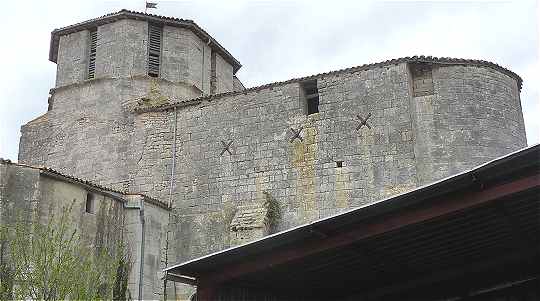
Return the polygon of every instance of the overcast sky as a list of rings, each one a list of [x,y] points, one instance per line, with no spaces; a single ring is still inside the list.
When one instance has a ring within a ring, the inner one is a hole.
[[[349,1],[208,1],[158,1],[158,8],[148,12],[162,15],[193,19],[234,55],[244,65],[237,75],[247,87],[404,56],[425,55],[489,60],[508,68],[520,75],[524,81],[521,96],[529,145],[540,142],[540,78],[538,18],[539,10],[537,1]],[[50,32],[55,28],[66,26],[124,8],[139,11],[144,10],[144,1],[34,1],[2,1],[0,11],[0,34],[2,38],[0,53],[0,156],[16,160],[21,125],[46,112],[48,90],[54,86],[56,65],[48,60]]]

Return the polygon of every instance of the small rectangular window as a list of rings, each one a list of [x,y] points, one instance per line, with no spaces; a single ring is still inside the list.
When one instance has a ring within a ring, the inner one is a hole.
[[[162,33],[162,27],[159,25],[150,23],[149,25],[148,32],[149,36],[148,37],[148,75],[152,77],[158,77],[160,72],[160,59],[161,55]]]
[[[305,104],[304,106],[306,115],[310,115],[319,112],[319,95],[317,85],[317,80],[312,80],[301,83],[301,94]]]
[[[97,48],[97,28],[95,28],[90,31],[89,44],[89,54],[87,78],[92,80],[95,76],[95,67]]]
[[[434,86],[432,74],[432,70],[433,68],[431,64],[423,63],[416,63],[414,64],[410,64],[410,68],[412,77],[413,89],[413,96],[418,97],[430,95],[434,95]]]
[[[93,193],[87,192],[86,198],[85,211],[87,213],[94,213],[94,200],[95,198]]]

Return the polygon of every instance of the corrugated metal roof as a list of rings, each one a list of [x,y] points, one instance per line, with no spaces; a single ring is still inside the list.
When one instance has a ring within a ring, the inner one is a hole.
[[[404,193],[364,206],[352,209],[348,211],[280,232],[246,244],[230,248],[166,268],[163,271],[195,277],[198,272],[223,265],[241,261],[249,256],[266,252],[270,252],[278,248],[308,239],[313,239],[314,235],[322,233],[331,233],[349,225],[374,216],[380,216],[406,208],[461,189],[473,186],[495,181],[514,176],[520,176],[525,170],[537,172],[540,168],[540,143],[488,162],[475,168],[418,188],[412,191]]]
[[[60,36],[79,31],[91,28],[116,21],[122,19],[130,19],[150,21],[176,27],[186,28],[191,30],[198,36],[206,42],[211,41],[210,47],[211,47],[217,52],[229,63],[233,66],[234,73],[236,73],[242,66],[239,61],[232,56],[221,44],[214,39],[203,29],[192,20],[169,17],[145,13],[122,9],[122,10],[104,15],[103,16],[88,20],[64,27],[56,29],[51,32],[51,36],[49,56],[49,60],[56,63],[57,62],[58,48]]]
[[[488,287],[501,281],[532,276],[534,272],[531,264],[523,263],[538,253],[540,240],[540,221],[538,217],[540,199],[531,192],[526,195],[521,194],[461,210],[450,214],[359,240],[344,246],[310,254],[281,264],[257,256],[244,258],[242,262],[266,262],[265,266],[260,269],[226,279],[225,287],[256,287],[276,291],[293,291],[308,295],[307,300],[335,300],[337,294],[350,295],[358,294],[365,298],[349,298],[352,300],[442,300],[434,298],[413,298],[419,294],[425,294],[429,290],[436,291],[436,296],[444,288],[452,294],[458,281],[471,284],[473,278],[476,287]],[[235,264],[214,270],[214,274],[224,273],[235,268]],[[508,277],[513,269],[518,275],[507,278],[496,277],[496,268],[499,274]],[[197,279],[203,288],[208,276],[204,275]],[[479,273],[489,277],[475,277],[471,274]],[[461,271],[461,276],[448,275]],[[301,250],[302,243],[292,250]],[[325,244],[326,240],[322,237],[319,244]],[[329,232],[329,237],[340,234]],[[524,266],[529,268],[527,275]]]

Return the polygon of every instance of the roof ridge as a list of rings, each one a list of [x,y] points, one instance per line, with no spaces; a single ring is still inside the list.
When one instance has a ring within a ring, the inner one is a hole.
[[[72,27],[81,25],[85,23],[90,23],[97,20],[116,15],[123,13],[139,14],[154,17],[178,21],[183,21],[194,22],[193,20],[174,17],[162,16],[164,15],[151,14],[133,10],[125,9],[125,8],[117,11],[93,18],[82,21],[69,25],[57,28],[54,29],[53,32],[56,32],[64,30]]]
[[[26,163],[12,162],[11,160],[7,159],[0,158],[0,164],[6,164],[19,166],[38,170],[49,173],[71,180],[96,188],[107,191],[117,193],[124,195],[129,194],[127,191],[122,191],[101,185],[82,178],[76,177],[72,175],[65,174],[55,169],[44,166],[25,164]]]
[[[161,111],[173,108],[207,100],[208,101],[224,97],[250,93],[251,92],[283,85],[295,82],[309,80],[331,75],[367,70],[379,67],[402,63],[430,63],[434,64],[463,65],[473,65],[489,67],[497,70],[517,80],[519,90],[521,90],[523,81],[519,75],[508,69],[490,61],[474,59],[470,59],[446,57],[439,57],[419,55],[421,56],[403,57],[397,58],[374,63],[370,63],[311,75],[274,82],[253,87],[240,91],[227,92],[211,95],[207,95],[185,100],[177,101],[172,103],[153,106],[142,108],[137,108],[133,111],[140,113],[155,111]]]
[[[234,72],[238,71],[242,65],[236,58],[206,31],[202,28],[194,21],[190,19],[185,19],[154,14],[125,9],[121,9],[121,10],[66,26],[55,29],[51,32],[51,37],[49,55],[49,60],[53,62],[57,62],[57,56],[59,40],[59,36],[84,29],[93,26],[97,22],[105,24],[111,21],[109,19],[117,17],[121,18],[144,19],[157,22],[161,21],[168,24],[168,25],[187,28],[200,38],[203,39],[207,39],[212,42],[209,45],[222,55],[224,59],[230,63],[233,67]]]
[[[69,180],[77,182],[84,185],[90,186],[94,188],[110,192],[115,193],[121,194],[122,196],[137,195],[141,196],[158,205],[159,206],[170,209],[166,203],[154,197],[152,197],[143,193],[137,192],[122,191],[98,184],[85,179],[80,178],[72,175],[65,174],[52,168],[47,167],[42,165],[33,165],[22,163],[17,162],[13,162],[8,159],[0,158],[0,164],[14,165],[17,166],[29,168],[52,174]]]

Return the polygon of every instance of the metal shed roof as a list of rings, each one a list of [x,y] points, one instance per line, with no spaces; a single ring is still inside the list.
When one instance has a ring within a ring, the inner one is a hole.
[[[509,273],[516,256],[538,256],[540,221],[540,145],[535,145],[492,161],[473,169],[385,200],[263,238],[259,240],[169,267],[165,271],[179,281],[196,283],[241,283],[248,286],[262,286],[281,290],[308,287],[318,294],[344,285],[347,280],[350,287],[364,288],[369,287],[371,293],[377,293],[376,286],[391,285],[396,278],[408,274],[420,279],[434,269],[450,272],[462,261],[479,262],[483,259],[498,256],[500,261],[508,261]],[[525,271],[521,265],[515,272]]]

